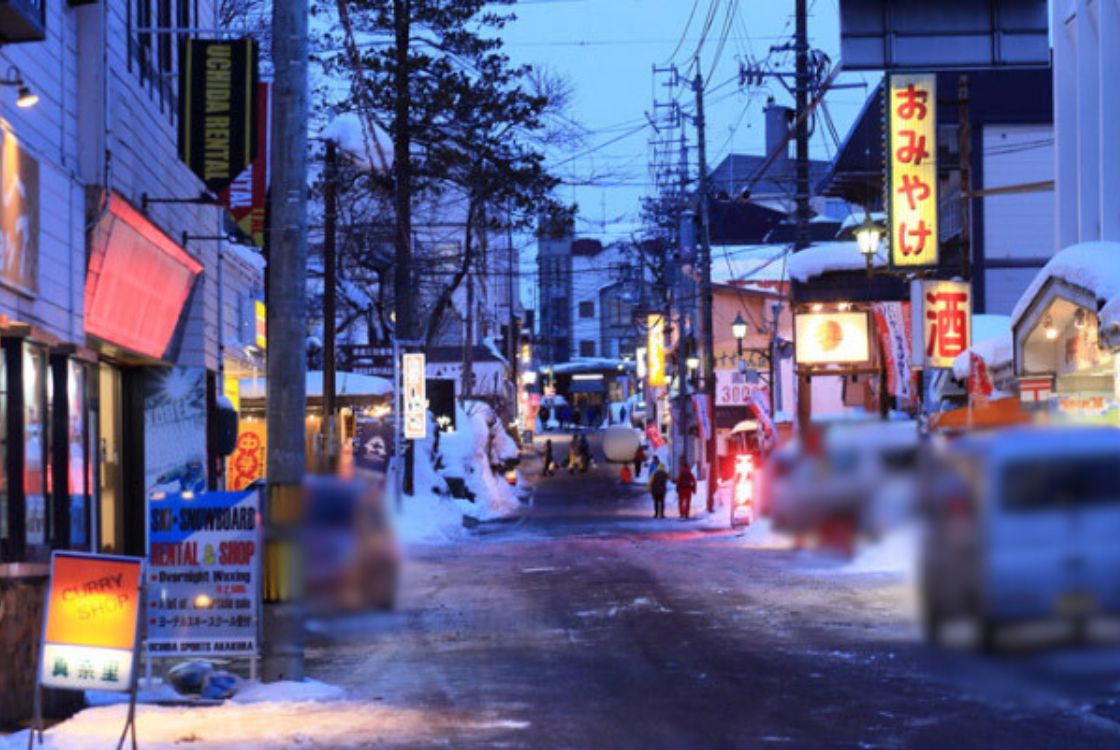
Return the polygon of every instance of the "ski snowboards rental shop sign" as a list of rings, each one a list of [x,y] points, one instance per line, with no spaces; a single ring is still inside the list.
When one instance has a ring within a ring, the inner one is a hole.
[[[233,40],[209,40],[185,39],[180,43],[179,112],[178,146],[180,157],[205,184],[208,191],[217,194],[229,186],[246,168],[254,158],[258,144],[256,122],[257,114],[258,52],[255,40],[246,38]]]
[[[149,500],[149,573],[147,605],[148,628],[147,643],[150,657],[256,655],[260,602],[261,535],[259,490],[254,488],[238,492],[156,494]]]
[[[132,726],[135,742],[133,718],[138,659],[139,619],[143,594],[143,560],[136,558],[57,551],[52,554],[50,583],[44,615],[44,626],[39,658],[38,685],[35,698],[35,724],[31,736],[42,732],[41,709],[41,687],[75,690],[91,689],[132,693],[126,729]]]

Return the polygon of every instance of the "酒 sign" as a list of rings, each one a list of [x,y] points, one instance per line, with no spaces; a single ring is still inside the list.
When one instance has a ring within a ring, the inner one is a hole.
[[[889,187],[891,263],[896,266],[930,266],[938,263],[938,201],[936,151],[936,77],[931,74],[917,75],[890,75],[887,108],[889,160]]]
[[[922,336],[916,341],[915,364],[922,364],[931,368],[950,368],[956,358],[971,346],[971,287],[968,282],[952,281],[915,281],[912,290],[912,308],[917,317],[915,321],[915,332],[920,321]]]
[[[142,559],[84,554],[58,551],[52,555],[50,588],[47,600],[43,646],[40,656],[40,685],[48,687],[82,690],[91,689],[124,692],[131,691],[138,631],[142,574]]]

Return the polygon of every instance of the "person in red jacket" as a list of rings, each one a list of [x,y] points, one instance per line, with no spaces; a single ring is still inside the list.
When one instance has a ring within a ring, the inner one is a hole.
[[[691,499],[696,489],[696,481],[694,476],[691,472],[689,467],[686,462],[682,467],[675,482],[678,498],[679,515],[683,519],[689,519]]]

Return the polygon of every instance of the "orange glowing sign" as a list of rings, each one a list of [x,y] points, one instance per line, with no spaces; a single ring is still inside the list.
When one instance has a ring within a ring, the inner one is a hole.
[[[647,317],[647,341],[646,352],[647,360],[646,369],[648,386],[653,387],[662,387],[666,385],[665,361],[664,318],[658,314],[652,314]]]
[[[938,263],[938,198],[936,145],[936,77],[931,74],[916,75],[891,75],[887,110],[889,159],[890,244],[892,264],[896,266],[930,266]]]
[[[62,552],[55,552],[52,558],[51,584],[48,595],[39,681],[45,686],[73,689],[95,689],[125,691],[130,689],[137,637],[142,575],[142,559]]]

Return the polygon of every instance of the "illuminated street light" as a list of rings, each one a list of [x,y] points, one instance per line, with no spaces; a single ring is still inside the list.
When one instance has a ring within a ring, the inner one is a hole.
[[[856,240],[860,252],[865,258],[868,276],[872,275],[873,261],[879,248],[883,233],[881,228],[871,220],[869,215],[866,211],[863,222],[855,231]]]
[[[731,328],[733,335],[737,342],[738,356],[742,358],[743,352],[743,341],[746,335],[748,326],[747,322],[743,318],[740,312],[731,324]]]
[[[1053,340],[1057,339],[1059,333],[1053,322],[1052,316],[1047,315],[1043,322],[1044,334],[1047,340]]]

